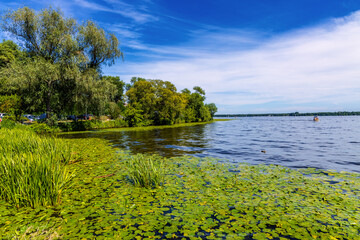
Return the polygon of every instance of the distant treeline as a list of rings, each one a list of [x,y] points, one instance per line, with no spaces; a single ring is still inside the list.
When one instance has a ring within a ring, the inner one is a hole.
[[[345,116],[356,115],[360,115],[360,111],[356,112],[352,111],[352,112],[343,111],[341,112],[323,112],[305,113],[301,113],[297,112],[291,113],[274,113],[254,114],[216,114],[215,117],[255,117],[274,116]]]

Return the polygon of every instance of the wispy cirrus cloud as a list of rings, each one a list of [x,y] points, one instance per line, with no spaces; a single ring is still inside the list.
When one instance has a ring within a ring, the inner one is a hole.
[[[107,4],[107,6],[86,0],[75,0],[74,3],[79,6],[81,7],[90,9],[96,11],[108,12],[111,13],[118,14],[124,17],[131,19],[136,22],[139,23],[145,23],[151,21],[156,21],[157,19],[156,17],[152,15],[145,12],[144,9],[147,9],[142,5],[137,8],[133,5],[131,5],[119,0],[109,0],[105,1]]]
[[[201,86],[207,91],[208,101],[218,103],[220,112],[236,113],[241,112],[321,111],[360,110],[360,45],[360,12],[356,12],[347,17],[334,19],[320,25],[297,30],[271,38],[264,38],[255,34],[247,34],[238,30],[232,33],[228,31],[213,33],[204,32],[187,43],[177,46],[158,47],[154,46],[148,46],[146,53],[150,55],[167,56],[171,53],[176,56],[172,60],[162,59],[138,63],[126,62],[106,70],[109,74],[119,75],[124,79],[129,79],[133,76],[140,76],[148,78],[158,78],[174,82],[179,89],[188,88],[197,85]]]

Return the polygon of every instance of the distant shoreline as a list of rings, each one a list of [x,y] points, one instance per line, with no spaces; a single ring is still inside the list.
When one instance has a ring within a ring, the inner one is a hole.
[[[274,113],[254,114],[217,114],[213,117],[265,117],[272,116],[276,117],[289,116],[351,116],[360,115],[360,111],[354,112],[348,112],[344,111],[342,112],[323,112],[305,113],[301,113],[297,112],[291,113]]]

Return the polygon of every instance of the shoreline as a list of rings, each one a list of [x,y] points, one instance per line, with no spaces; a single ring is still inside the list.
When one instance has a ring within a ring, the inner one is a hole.
[[[214,120],[206,122],[200,122],[184,123],[169,125],[150,126],[140,127],[131,127],[111,128],[97,129],[82,131],[78,131],[60,132],[55,134],[58,135],[74,134],[83,133],[92,133],[97,132],[95,133],[107,132],[114,131],[112,132],[132,131],[146,131],[158,129],[176,128],[181,127],[186,127],[200,125],[210,124],[215,122],[226,121],[230,121],[233,119],[214,119]]]

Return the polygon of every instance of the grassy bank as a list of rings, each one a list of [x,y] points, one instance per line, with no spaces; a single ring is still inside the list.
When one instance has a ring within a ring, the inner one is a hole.
[[[151,126],[139,127],[124,127],[108,128],[100,129],[100,128],[87,131],[80,131],[62,132],[58,134],[67,134],[80,133],[93,132],[94,130],[97,132],[112,132],[131,131],[148,131],[158,129],[164,129],[182,127],[187,127],[191,126],[202,125],[216,122],[221,121],[232,121],[229,119],[214,119],[214,120],[207,122],[201,122],[185,123],[170,125]]]
[[[66,167],[71,159],[71,150],[69,145],[63,140],[52,137],[43,137],[28,129],[23,127],[10,130],[5,128],[0,129],[0,198],[8,202],[17,207],[28,206],[34,207],[50,205],[54,205],[60,202],[62,192],[70,179],[70,175]]]
[[[213,159],[202,159],[190,157],[179,157],[167,159],[155,156],[144,167],[139,159],[147,159],[146,156],[134,156],[122,151],[116,152],[106,141],[98,139],[71,139],[66,141],[73,146],[73,159],[68,166],[68,171],[76,173],[71,182],[71,188],[64,192],[61,203],[54,207],[39,207],[35,209],[28,207],[17,209],[5,201],[0,202],[0,237],[5,238],[32,236],[36,239],[46,238],[81,239],[107,238],[118,239],[275,239],[357,239],[359,234],[360,208],[360,175],[352,173],[341,173],[311,169],[294,170],[279,166],[254,166],[243,164],[237,166],[220,163]],[[139,179],[147,179],[160,178],[156,185],[151,183],[144,188],[134,180],[134,169],[144,169]],[[146,169],[150,169],[151,164],[156,164],[148,178]]]

